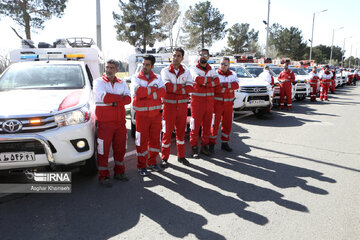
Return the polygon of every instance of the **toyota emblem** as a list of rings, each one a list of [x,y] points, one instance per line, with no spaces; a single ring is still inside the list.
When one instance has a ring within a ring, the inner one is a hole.
[[[258,88],[254,88],[254,92],[260,92],[260,89]]]
[[[16,120],[15,120],[11,119],[13,120],[8,120],[3,123],[2,126],[2,127],[5,132],[11,133],[15,133],[21,130],[22,128],[22,123],[20,121]]]

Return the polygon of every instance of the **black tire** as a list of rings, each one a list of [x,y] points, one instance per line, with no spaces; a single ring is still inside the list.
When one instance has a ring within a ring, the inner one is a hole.
[[[131,137],[134,138],[135,138],[136,128],[135,123],[134,125],[131,121]]]
[[[86,160],[85,165],[81,166],[80,169],[80,173],[86,176],[92,176],[96,174],[97,174],[98,170],[97,165],[97,160],[96,153],[95,151],[93,155],[90,159]]]

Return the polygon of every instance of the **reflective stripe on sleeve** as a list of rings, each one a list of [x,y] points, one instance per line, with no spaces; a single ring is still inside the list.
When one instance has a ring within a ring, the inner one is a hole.
[[[164,99],[163,98],[163,102],[167,103],[176,104],[176,100]]]
[[[107,171],[108,169],[108,167],[106,167],[98,166],[98,170]]]
[[[217,134],[216,136],[212,136],[212,135],[208,138],[215,139],[217,138]]]
[[[224,99],[220,97],[214,97],[214,100],[221,101],[225,100]]]
[[[125,164],[123,162],[115,161],[114,160],[115,164],[116,165],[123,166]]]
[[[188,103],[189,100],[187,99],[181,99],[183,100],[178,100],[178,103]]]
[[[162,147],[164,148],[168,148],[172,145],[170,144],[162,144]]]
[[[180,145],[186,144],[185,143],[185,141],[181,141],[177,140],[176,143]]]
[[[224,102],[230,102],[234,100],[234,98],[224,98]]]
[[[112,104],[107,104],[103,102],[96,102],[96,106],[112,106]]]

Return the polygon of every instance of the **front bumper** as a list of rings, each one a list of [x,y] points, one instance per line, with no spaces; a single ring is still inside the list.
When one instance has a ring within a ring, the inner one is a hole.
[[[27,141],[35,141],[40,143],[43,148],[43,153],[35,153],[35,161],[16,162],[18,161],[10,162],[0,162],[0,170],[30,168],[34,168],[44,166],[50,166],[53,170],[58,165],[69,165],[81,162],[92,157],[94,153],[95,131],[95,123],[91,120],[85,123],[74,125],[61,127],[46,131],[37,133],[13,134],[0,134],[0,152],[4,151],[1,144],[12,143],[19,143]],[[88,150],[84,151],[78,151],[70,141],[77,139],[83,139],[87,144]],[[18,149],[14,152],[22,152],[22,149]]]

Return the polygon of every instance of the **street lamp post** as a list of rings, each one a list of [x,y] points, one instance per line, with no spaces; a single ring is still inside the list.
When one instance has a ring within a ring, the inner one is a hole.
[[[342,28],[333,29],[332,40],[331,50],[329,64],[330,66],[332,63],[332,57],[333,49],[334,35],[335,30],[339,30],[344,28],[345,27],[340,27]]]
[[[270,0],[268,0],[268,9],[267,24],[267,31],[266,46],[266,53],[265,55],[266,59],[269,57],[268,52],[268,48],[269,32],[269,23],[270,7]]]
[[[312,58],[312,54],[313,38],[314,28],[315,14],[318,13],[324,12],[328,10],[326,9],[318,12],[314,12],[313,15],[312,31],[311,43],[310,50],[310,54],[309,59],[311,62]]]
[[[351,44],[351,46],[349,58],[349,69],[351,65],[351,61],[352,49],[352,45],[354,44]]]
[[[342,64],[343,68],[345,65],[344,65],[345,51],[345,40],[348,38],[352,38],[352,36],[349,37],[345,38],[344,37],[343,49],[342,60]]]

